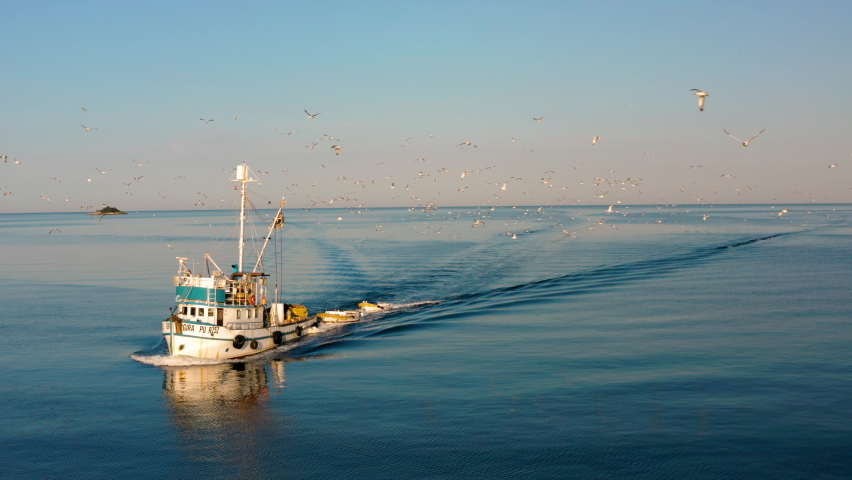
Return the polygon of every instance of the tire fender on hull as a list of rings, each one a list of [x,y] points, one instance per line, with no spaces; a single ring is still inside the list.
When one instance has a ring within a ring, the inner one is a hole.
[[[241,349],[244,346],[246,338],[242,335],[237,335],[233,340],[233,347],[237,349]]]

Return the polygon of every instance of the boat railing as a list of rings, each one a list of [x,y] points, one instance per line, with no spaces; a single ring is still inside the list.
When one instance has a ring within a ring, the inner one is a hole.
[[[263,322],[236,322],[232,323],[229,323],[225,326],[230,330],[248,330],[255,329],[263,327]]]

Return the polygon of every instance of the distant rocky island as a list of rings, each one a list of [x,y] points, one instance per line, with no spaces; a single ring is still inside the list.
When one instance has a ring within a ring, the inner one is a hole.
[[[103,208],[97,211],[88,214],[91,215],[123,215],[127,214],[127,213],[116,208],[109,206],[104,206]]]

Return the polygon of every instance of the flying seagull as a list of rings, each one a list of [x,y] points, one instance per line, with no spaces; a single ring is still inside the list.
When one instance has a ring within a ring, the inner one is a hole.
[[[86,127],[86,126],[81,124],[81,126],[86,130],[84,131],[88,131],[97,130],[97,128],[92,128]]]
[[[307,115],[309,119],[312,119],[317,116],[321,113],[311,114],[306,110],[303,111],[307,114]]]
[[[692,95],[696,95],[699,96],[698,104],[700,112],[704,110],[705,98],[705,97],[709,96],[709,94],[705,92],[698,89],[692,89],[689,91],[693,91],[696,92]]]
[[[751,137],[748,141],[744,141],[731,134],[724,129],[723,128],[724,133],[725,133],[740,142],[741,142],[744,147],[747,147],[752,140],[765,131],[765,128],[759,132]]]
[[[600,139],[601,141],[601,137],[594,136],[592,140],[592,145],[594,146]]]
[[[212,121],[214,121],[214,119],[209,119],[209,120],[201,118],[198,120],[204,121],[206,125],[207,124]]]

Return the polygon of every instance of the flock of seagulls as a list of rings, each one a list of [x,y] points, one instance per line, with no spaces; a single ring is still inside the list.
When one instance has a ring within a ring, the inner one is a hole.
[[[510,182],[505,178],[500,180],[484,178],[484,184],[495,189],[493,196],[498,200],[504,195],[513,193],[519,195],[530,196],[532,190],[522,188],[527,182],[536,182],[545,188],[557,188],[561,190],[568,190],[570,186],[554,184],[548,174],[553,174],[553,170],[548,170],[537,182],[532,178],[511,177],[513,189],[509,189]],[[595,193],[595,198],[602,198],[615,196],[616,203],[621,203],[617,192],[640,186],[642,179],[630,178],[623,180],[618,180],[595,177],[594,186],[605,185],[611,188],[602,188]],[[427,181],[438,182],[443,175],[451,171],[445,167],[434,169],[428,169],[421,170],[411,179],[415,182],[420,181]],[[330,205],[336,201],[341,202],[357,202],[358,200],[350,196],[358,190],[325,200],[309,197],[310,201],[304,211],[308,211],[315,206],[323,204]],[[312,150],[322,141],[339,142],[329,146],[336,156],[341,155],[342,148],[340,140],[329,134],[324,134],[305,147]],[[421,202],[417,208],[424,208],[426,212],[436,209],[436,199],[423,201],[416,194],[410,196],[410,200]],[[699,89],[691,89],[692,94],[698,97],[698,105],[700,113],[704,111],[708,93]],[[378,185],[380,178],[371,180],[354,180],[351,184],[353,189],[363,189],[370,185]],[[724,129],[724,133],[747,147],[767,129],[763,129],[746,140],[742,140]],[[486,170],[491,170],[497,167],[492,166],[487,168],[460,172],[460,179],[464,180],[472,175],[479,174]],[[121,182],[126,189],[141,181],[146,175],[131,176],[132,182]],[[404,148],[410,145],[417,146],[410,142],[415,137],[407,136],[398,136],[403,143],[398,146]],[[464,150],[468,147],[479,148],[472,141],[464,141],[454,145]],[[205,200],[212,200],[208,195],[198,192],[204,197],[195,201],[194,206],[205,206]],[[278,134],[290,136],[300,134],[297,130],[283,131],[275,130]],[[569,199],[564,195],[557,202],[563,204],[571,200],[575,203],[582,202],[582,199]],[[146,166],[149,162],[139,162],[134,159],[129,159],[138,169]],[[485,226],[485,221],[481,218],[477,218],[471,227]],[[321,113],[311,113],[305,108],[304,112],[309,119],[315,119]],[[102,175],[106,175],[114,169],[109,168],[104,170],[97,167],[92,167]],[[465,193],[472,185],[465,185],[454,190],[458,193]],[[593,136],[591,141],[593,147],[603,140],[601,136]],[[745,184],[744,188],[736,189],[739,195],[754,187]],[[414,163],[429,163],[425,157],[414,158]],[[778,219],[791,211],[785,208],[776,215]],[[396,189],[398,181],[389,181],[389,189]],[[582,163],[576,165],[566,165],[576,171],[582,167]],[[537,123],[543,123],[544,116],[531,118]],[[99,130],[79,124],[87,132]],[[207,125],[215,119],[198,118]],[[9,155],[0,155],[5,164],[9,162]],[[348,182],[347,176],[341,175],[337,179],[342,182]],[[409,183],[399,189],[411,190],[411,180]],[[691,169],[698,170],[703,165],[690,165]],[[3,193],[3,197],[14,194],[7,189]],[[58,177],[50,177],[47,179],[62,183]],[[733,175],[721,174],[723,178],[737,178]],[[613,204],[605,212],[615,213]],[[827,168],[837,168],[840,164],[832,163]],[[17,158],[13,158],[13,164],[20,165],[21,163]],[[511,136],[510,140],[513,144],[518,142],[517,138]],[[656,151],[645,151],[644,153],[656,156]],[[49,203],[50,198],[46,195],[39,196]],[[48,234],[55,232],[62,232],[57,228],[49,230]],[[528,154],[532,154],[535,149],[523,149]],[[710,216],[704,214],[701,219],[706,222]],[[177,175],[173,180],[186,179],[181,175]],[[86,183],[92,183],[92,177],[86,177]],[[159,196],[164,199],[170,197],[158,192]],[[92,205],[80,206],[81,209],[89,209]],[[512,232],[510,236],[517,239],[517,232]],[[597,225],[607,224],[603,218]],[[263,176],[270,172],[257,171]],[[297,195],[292,189],[286,188],[290,193]],[[125,195],[133,196],[132,192],[128,190]],[[436,135],[430,134],[428,139],[434,139]],[[386,175],[386,180],[392,179],[392,175]],[[299,184],[293,183],[291,187],[297,188]],[[64,202],[70,202],[71,197],[67,197]],[[687,193],[684,188],[680,188],[680,192]],[[585,181],[580,181],[579,185],[585,185]],[[697,198],[697,202],[702,202],[703,198]],[[362,204],[354,208],[365,208]],[[637,195],[643,195],[640,188]],[[234,120],[238,120],[238,115],[234,115]],[[617,229],[616,225],[610,225],[613,229]],[[612,169],[608,169],[610,173],[615,173]],[[376,164],[382,166],[384,161]],[[629,106],[631,102],[621,106]],[[85,113],[87,108],[81,108]],[[398,199],[399,195],[391,198]],[[324,164],[320,168],[327,168]],[[318,185],[314,183],[308,186]],[[566,230],[562,232],[568,234]]]

